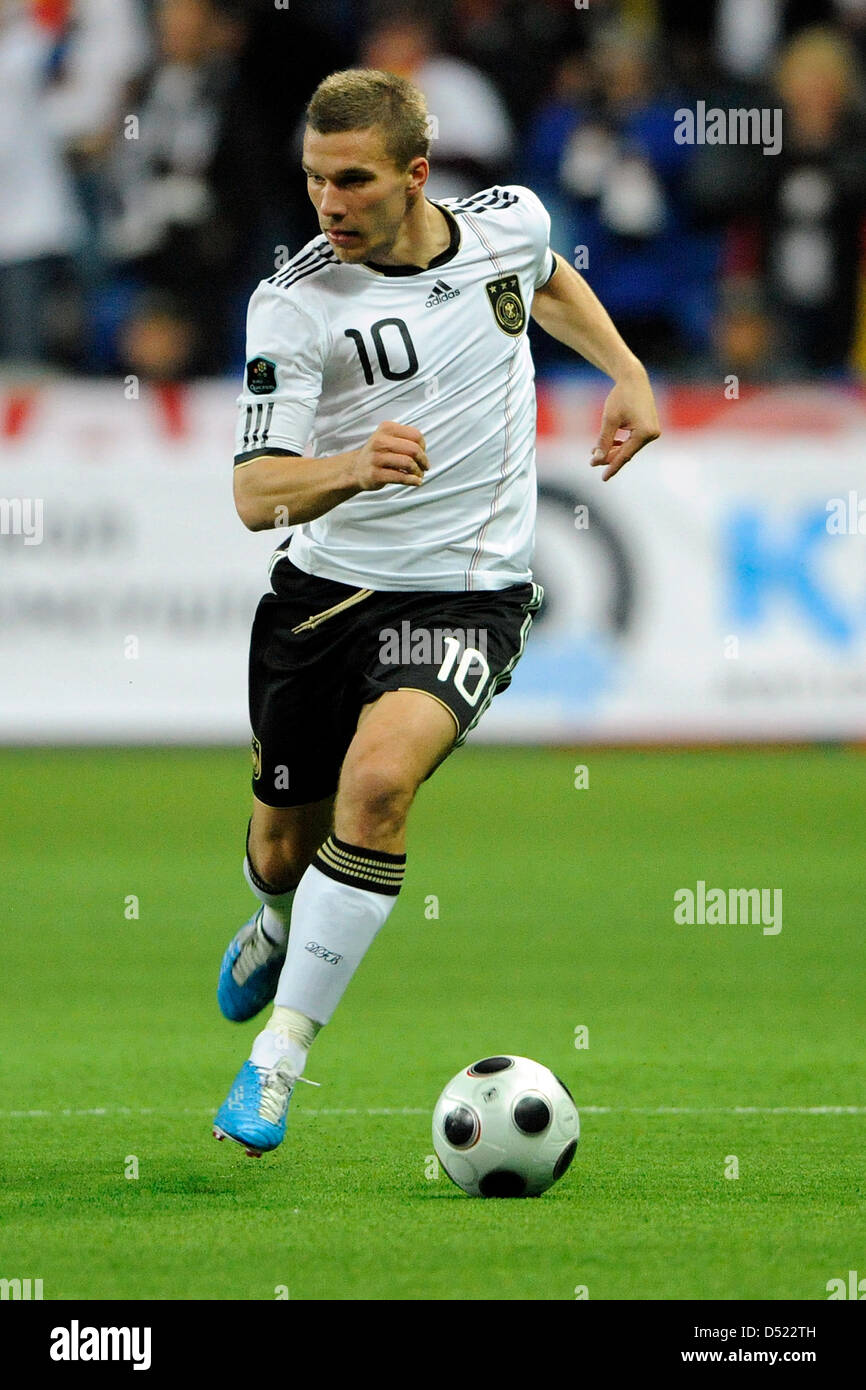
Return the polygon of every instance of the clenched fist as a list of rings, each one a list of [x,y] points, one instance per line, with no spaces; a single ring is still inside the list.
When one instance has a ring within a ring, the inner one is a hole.
[[[420,486],[429,467],[424,436],[417,428],[387,421],[380,424],[366,443],[355,452],[351,470],[353,482],[363,491],[379,489],[389,484],[404,484]]]

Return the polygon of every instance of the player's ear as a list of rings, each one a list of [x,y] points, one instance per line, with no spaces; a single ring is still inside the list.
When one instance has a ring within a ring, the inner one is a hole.
[[[426,158],[419,156],[411,161],[407,171],[408,182],[407,187],[407,192],[419,192],[426,184],[429,174],[429,163]]]

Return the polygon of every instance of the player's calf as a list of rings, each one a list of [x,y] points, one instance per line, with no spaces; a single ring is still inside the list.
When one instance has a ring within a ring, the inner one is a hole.
[[[315,847],[306,855],[299,854],[293,838],[259,834],[254,836],[251,831],[248,835],[246,860],[244,870],[245,876],[256,894],[265,902],[270,898],[276,898],[294,890],[312,857]]]
[[[295,889],[294,884],[283,892],[262,877],[247,852],[244,863],[244,874],[250,886],[262,905],[241,928],[227,947],[221,962],[217,990],[218,1004],[223,1015],[231,1021],[243,1022],[255,1016],[274,998],[286,953],[291,912]],[[285,872],[284,883],[291,875],[291,868],[283,863]]]

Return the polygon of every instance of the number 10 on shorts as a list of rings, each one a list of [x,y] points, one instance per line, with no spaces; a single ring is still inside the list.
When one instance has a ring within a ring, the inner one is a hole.
[[[472,708],[476,705],[490,674],[490,669],[485,657],[476,647],[466,647],[454,672],[453,685]],[[438,680],[444,682],[450,678],[461,647],[460,642],[452,636],[448,636],[444,638],[446,653],[437,675]],[[465,682],[474,661],[478,663],[478,669],[476,682],[473,691],[467,690]]]

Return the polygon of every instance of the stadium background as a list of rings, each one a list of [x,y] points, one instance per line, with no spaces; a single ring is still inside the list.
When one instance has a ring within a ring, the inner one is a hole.
[[[858,0],[719,0],[699,6],[668,0],[461,0],[424,6],[261,0],[2,0],[0,10],[0,393],[3,901],[9,934],[3,1045],[7,1220],[0,1274],[47,1275],[46,1297],[271,1297],[261,1265],[276,1223],[293,1260],[292,1297],[568,1297],[587,1284],[593,1298],[823,1298],[826,1279],[863,1264],[862,1075],[855,1066],[862,1040],[862,743],[866,729],[866,273],[866,7]],[[414,814],[409,879],[393,923],[318,1046],[329,1102],[297,1101],[297,1151],[272,1187],[200,1149],[239,1046],[214,1017],[211,980],[224,938],[249,909],[237,862],[246,814],[246,639],[274,538],[245,533],[231,507],[229,476],[246,302],[254,283],[316,231],[296,161],[303,106],[320,76],[357,62],[405,71],[429,95],[435,197],[508,181],[531,184],[552,212],[554,248],[577,263],[653,376],[664,435],[608,486],[589,467],[606,380],[532,328],[539,382],[539,576],[547,598],[511,690],[496,701],[473,742],[425,787]],[[569,1080],[585,1118],[581,1161],[534,1221],[416,1199],[460,1195],[425,1177],[426,1117],[443,1081],[471,1056],[504,1049],[540,1056]],[[757,927],[673,928],[672,892],[697,882],[784,888],[786,927],[775,939]],[[783,111],[782,149],[675,143],[675,111],[699,104]],[[720,1182],[723,1156],[747,1151],[749,1183]],[[213,1235],[229,1188],[246,1219]],[[450,1242],[473,1230],[472,1257],[455,1270]],[[141,1154],[142,1180],[122,1181],[128,1154]],[[221,1251],[198,1268],[195,1247]],[[405,980],[424,981],[409,1008]],[[300,1229],[285,1231],[288,1198]]]

